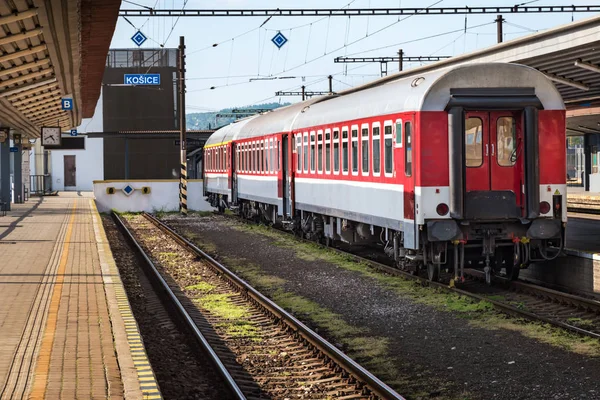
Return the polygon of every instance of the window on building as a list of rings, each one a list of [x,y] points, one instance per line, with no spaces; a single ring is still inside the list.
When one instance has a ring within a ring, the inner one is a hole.
[[[389,125],[384,126],[384,159],[385,171],[384,171],[386,175],[391,175],[393,172],[393,147],[392,143],[393,139],[393,135],[391,121]]]
[[[326,130],[325,133],[325,169],[326,173],[330,173],[331,169],[331,134],[330,130]]]
[[[373,126],[372,136],[373,160],[373,175],[380,175],[381,159],[381,151],[380,126]]]
[[[367,176],[369,172],[369,128],[365,126],[362,130],[362,146],[361,150],[362,156],[362,173]]]
[[[334,168],[334,173],[339,173],[340,166],[339,143],[340,137],[339,133],[339,129],[335,129],[333,135],[333,146]]]
[[[404,126],[405,142],[405,176],[412,176],[412,126],[411,122],[406,122]]]

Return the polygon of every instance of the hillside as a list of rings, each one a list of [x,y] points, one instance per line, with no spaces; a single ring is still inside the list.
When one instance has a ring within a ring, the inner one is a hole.
[[[292,104],[290,103],[282,103],[284,104],[274,103],[266,103],[252,106],[236,107],[223,109],[217,112],[190,113],[186,114],[186,122],[188,130],[195,130],[212,129],[223,126],[235,121],[235,118],[216,118],[217,114],[222,113],[230,113],[234,108],[245,109],[274,109]]]

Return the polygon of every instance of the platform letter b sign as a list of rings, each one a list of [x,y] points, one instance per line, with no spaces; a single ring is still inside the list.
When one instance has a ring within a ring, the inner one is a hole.
[[[62,102],[62,109],[65,110],[72,110],[73,108],[73,100],[70,98],[63,98],[61,102]]]

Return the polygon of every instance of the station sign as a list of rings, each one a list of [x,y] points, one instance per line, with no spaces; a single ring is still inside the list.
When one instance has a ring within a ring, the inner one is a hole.
[[[10,148],[10,152],[13,153],[17,153],[19,151],[18,147],[12,146]]]
[[[72,98],[62,98],[61,101],[62,110],[72,110],[73,108],[73,102]]]
[[[124,74],[124,85],[161,85],[160,74]]]

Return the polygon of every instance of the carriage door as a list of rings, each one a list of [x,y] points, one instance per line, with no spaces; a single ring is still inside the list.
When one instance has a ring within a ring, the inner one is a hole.
[[[238,197],[237,188],[237,162],[237,157],[239,157],[236,144],[232,142],[230,150],[231,156],[231,167],[230,171],[231,175],[231,184],[230,186],[231,190],[232,198],[231,200],[233,204],[237,204]]]
[[[522,216],[524,200],[521,188],[523,182],[522,175],[523,171],[521,113],[509,111],[507,112],[467,112],[465,123],[465,142],[466,194],[465,198],[467,218],[481,219],[490,218],[517,218]]]
[[[281,195],[282,199],[282,214],[284,217],[289,215],[290,211],[290,190],[289,171],[289,167],[288,163],[289,157],[288,136],[287,134],[282,136],[282,142],[280,147],[281,151],[281,158],[282,180],[282,191]]]

